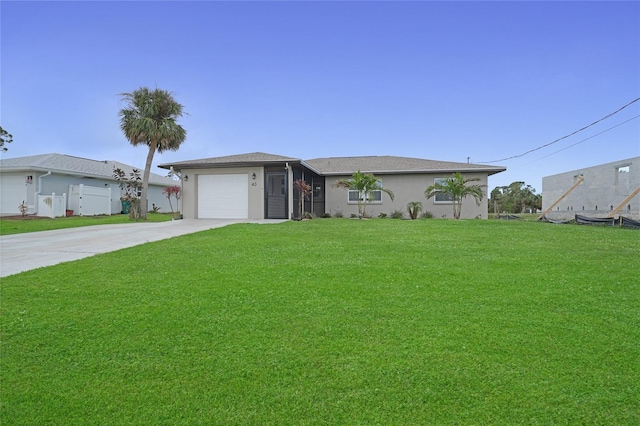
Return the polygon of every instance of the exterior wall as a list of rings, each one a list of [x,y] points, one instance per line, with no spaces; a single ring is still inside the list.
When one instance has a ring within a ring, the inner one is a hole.
[[[554,203],[575,183],[579,176],[584,176],[584,182],[568,194],[547,216],[554,219],[572,219],[576,213],[592,217],[605,216],[629,196],[636,188],[640,187],[640,156],[615,162],[544,177],[542,181],[542,206],[544,211]],[[619,214],[634,218],[640,218],[640,194],[627,202]],[[620,168],[628,168],[628,172],[620,173]]]
[[[252,220],[264,219],[264,167],[236,167],[238,168],[200,169],[186,169],[182,170],[183,181],[182,184],[182,211],[184,219],[193,219],[197,218],[198,210],[198,175],[204,175],[227,174],[249,174],[249,191],[248,218]],[[257,175],[255,180],[250,177],[254,173]]]
[[[387,194],[383,193],[381,204],[367,203],[366,212],[369,217],[377,217],[381,212],[389,215],[392,211],[401,210],[407,219],[409,216],[405,205],[412,201],[418,201],[422,203],[423,211],[430,211],[435,218],[453,218],[453,207],[451,202],[435,202],[434,198],[426,199],[424,192],[428,186],[434,184],[434,178],[450,178],[452,173],[443,173],[439,174],[415,174],[391,175],[375,174],[381,179],[383,187],[394,192],[395,198],[392,202]],[[357,203],[348,203],[348,191],[343,188],[335,187],[335,182],[341,179],[347,179],[352,176],[327,176],[326,181],[326,212],[334,216],[337,211],[341,211],[346,218],[358,212]],[[480,178],[480,181],[473,183],[485,186],[485,196],[478,207],[473,198],[464,198],[462,205],[461,218],[466,219],[480,218],[487,219],[487,187],[488,178],[486,173],[464,174],[465,178]]]
[[[167,197],[164,195],[163,191],[165,187],[170,185],[149,185],[147,194],[148,200],[148,210],[151,211],[154,204],[161,209],[158,211],[161,213],[170,213],[171,211]],[[175,204],[175,199],[172,198],[173,208],[175,212],[177,210]],[[179,186],[179,182],[176,181],[174,185]],[[119,188],[117,188],[116,194],[119,194]],[[112,192],[113,195],[113,189]]]

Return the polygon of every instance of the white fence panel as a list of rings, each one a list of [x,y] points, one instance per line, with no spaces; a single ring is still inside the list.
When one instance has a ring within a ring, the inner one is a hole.
[[[80,185],[69,185],[68,200],[68,209],[74,212],[72,213],[78,215],[80,211]]]
[[[54,192],[50,195],[38,195],[38,216],[48,217],[52,218],[57,217],[64,217],[66,213],[67,195],[56,196]]]
[[[69,204],[69,209],[74,210],[74,213],[82,216],[107,215],[111,215],[111,187],[105,187],[107,188],[88,186],[81,184],[79,185],[70,185],[69,190],[70,195]]]

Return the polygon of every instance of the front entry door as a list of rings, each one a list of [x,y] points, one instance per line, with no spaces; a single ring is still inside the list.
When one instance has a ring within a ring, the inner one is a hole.
[[[286,173],[280,172],[267,172],[266,175],[266,183],[267,181],[265,198],[266,210],[266,219],[287,219],[287,184]]]

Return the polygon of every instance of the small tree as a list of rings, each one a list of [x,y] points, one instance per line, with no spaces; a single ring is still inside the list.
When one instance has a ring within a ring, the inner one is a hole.
[[[358,205],[358,214],[361,218],[366,216],[366,205],[373,197],[373,192],[378,190],[386,193],[393,202],[394,198],[394,193],[390,190],[382,188],[380,179],[369,173],[363,173],[359,170],[353,174],[351,178],[338,180],[335,184],[335,186],[345,188],[354,191],[358,191],[358,197],[357,201]]]
[[[28,206],[26,202],[24,201],[22,201],[18,206],[18,208],[20,212],[23,217],[27,215],[28,211]]]
[[[455,219],[460,219],[462,202],[465,197],[472,196],[476,201],[479,206],[484,194],[482,185],[466,185],[470,182],[479,181],[479,178],[473,178],[465,179],[461,172],[455,172],[453,176],[428,187],[425,191],[425,195],[428,199],[440,194],[445,194],[449,196],[453,204],[453,214]]]
[[[294,180],[294,187],[298,190],[299,196],[299,218],[302,219],[304,213],[303,208],[304,210],[304,199],[308,199],[308,198],[311,193],[312,189],[310,185],[305,181],[301,179]]]
[[[138,220],[140,217],[140,198],[138,194],[142,180],[139,170],[134,168],[128,175],[124,170],[114,167],[113,174],[114,179],[116,180],[121,190],[125,192],[120,197],[121,202],[122,201],[128,202],[130,206],[129,213],[129,217],[134,220]]]
[[[417,201],[412,201],[407,204],[407,209],[411,219],[413,220],[417,219],[418,216],[423,207],[422,203]]]
[[[165,187],[163,190],[163,194],[167,197],[169,202],[172,215],[175,219],[176,216],[173,209],[171,200],[173,196],[174,199],[175,197],[176,203],[176,212],[180,212],[178,210],[178,202],[180,198],[181,192],[181,191],[180,187],[176,185],[177,186],[173,186]]]

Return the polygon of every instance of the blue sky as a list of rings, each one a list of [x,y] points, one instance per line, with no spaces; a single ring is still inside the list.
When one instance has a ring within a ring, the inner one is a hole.
[[[330,156],[393,155],[463,162],[484,163],[514,156],[556,140],[595,121],[640,97],[640,2],[365,2],[18,2],[0,2],[1,35],[0,125],[15,136],[3,158],[55,152],[100,160],[115,160],[142,167],[146,156],[145,147],[131,147],[119,129],[118,110],[124,106],[118,94],[146,86],[170,90],[188,113],[180,122],[189,134],[179,151],[155,156],[154,164],[259,151],[307,159]],[[521,180],[541,191],[544,176],[640,155],[640,100],[589,129],[523,157],[497,162],[509,170],[490,177],[489,188]]]

